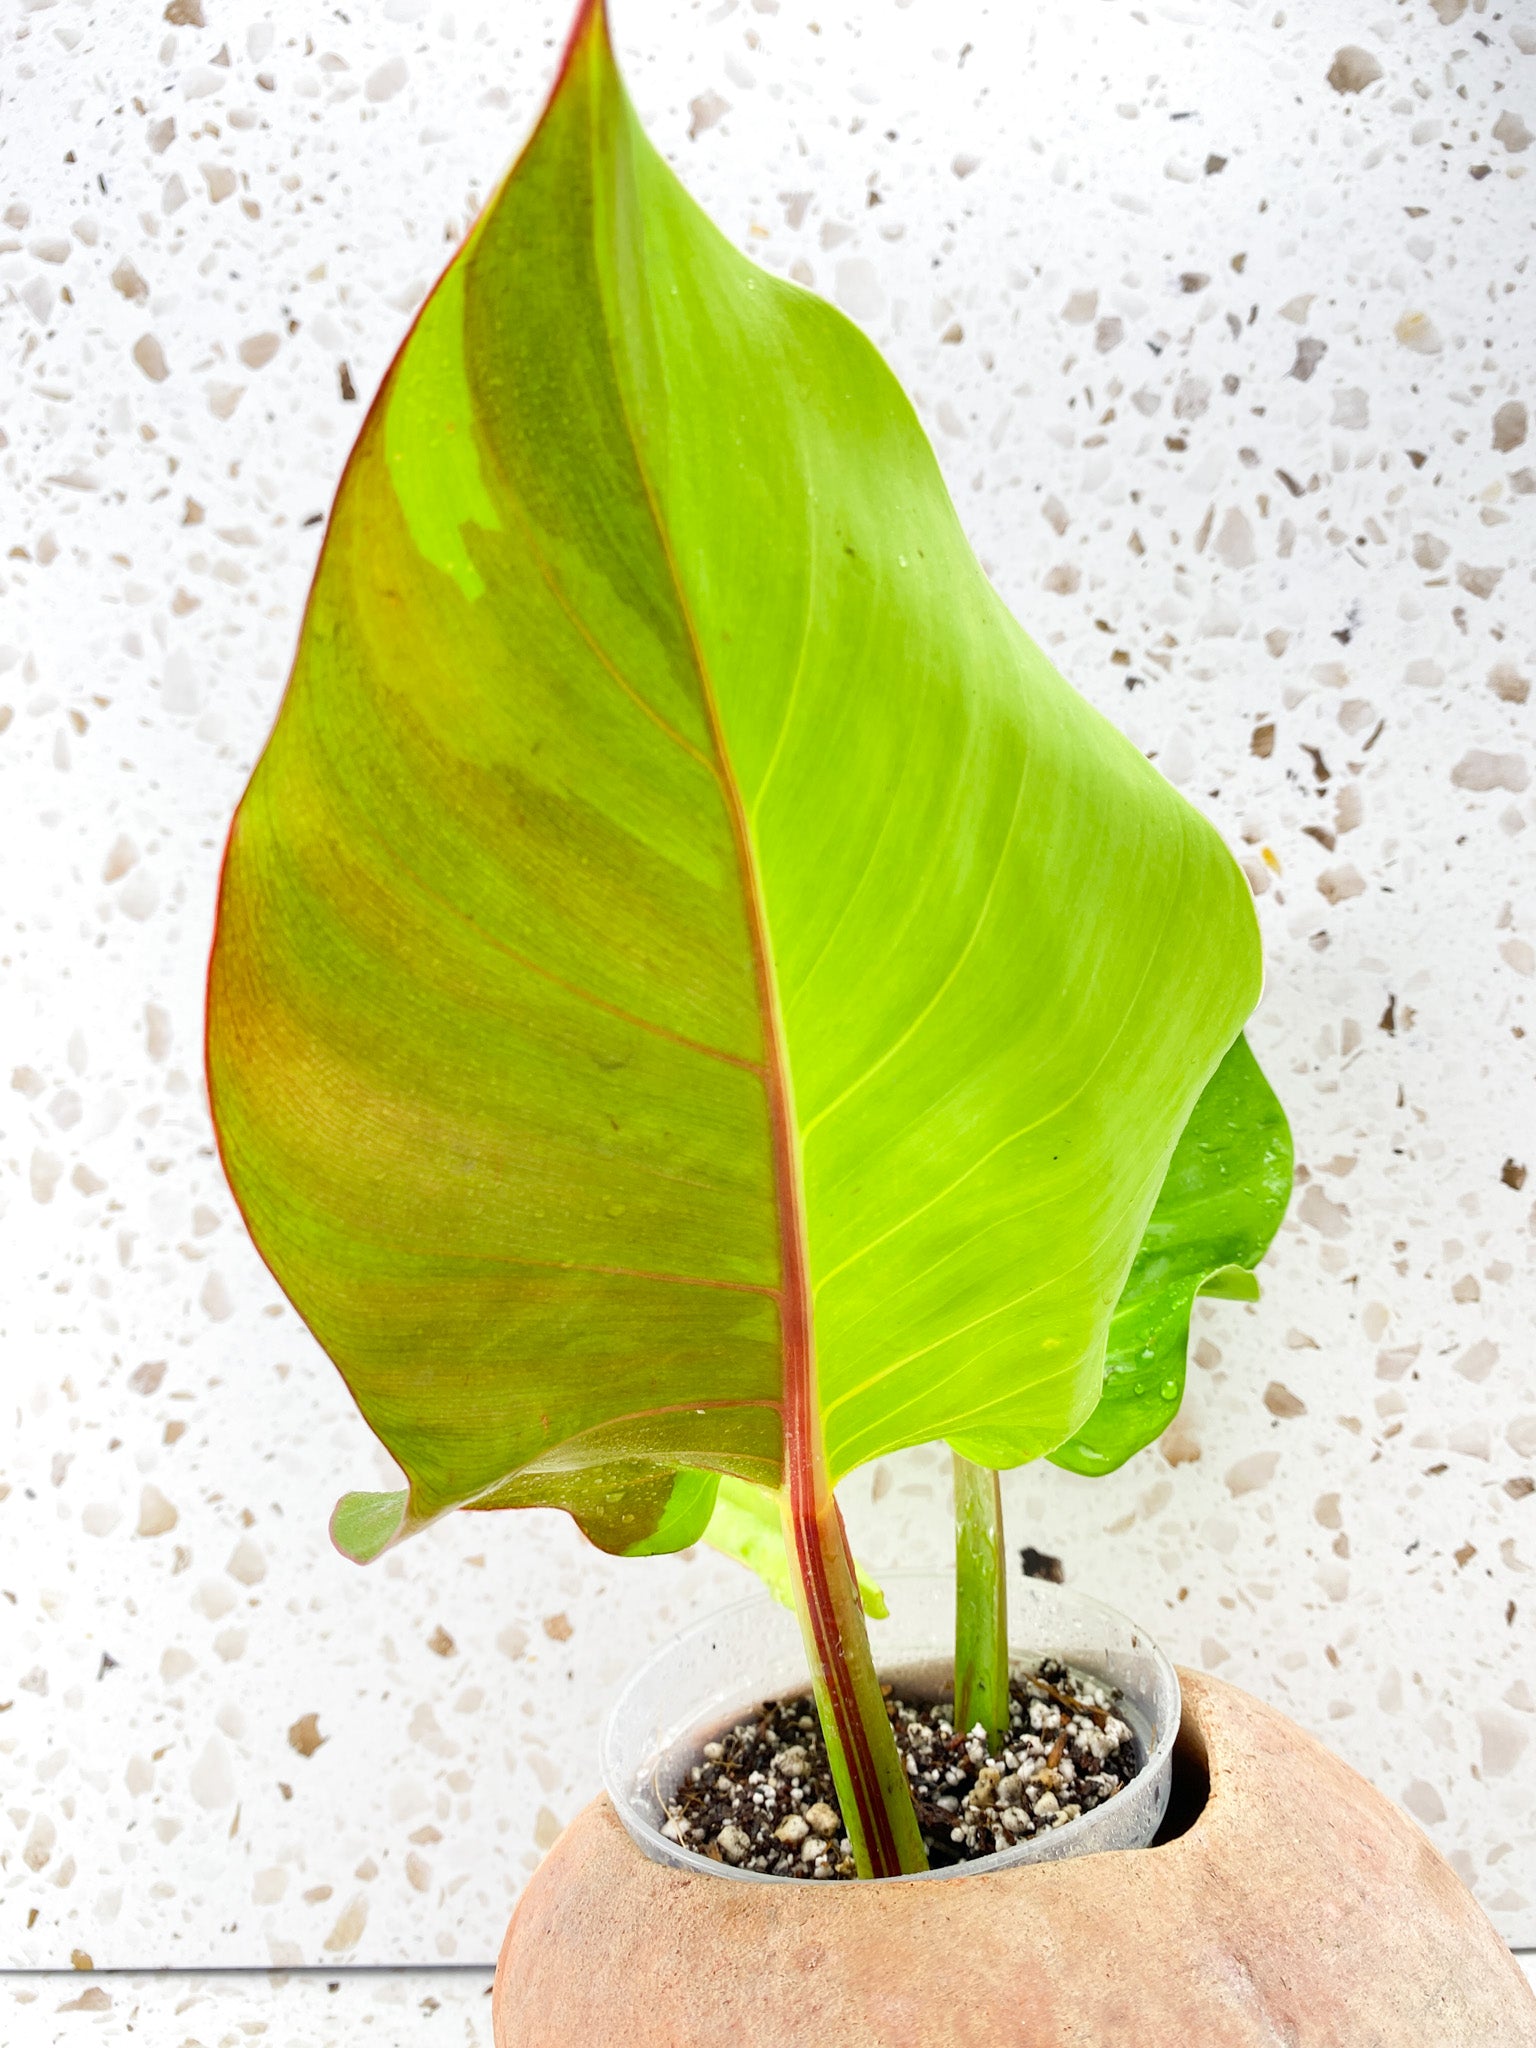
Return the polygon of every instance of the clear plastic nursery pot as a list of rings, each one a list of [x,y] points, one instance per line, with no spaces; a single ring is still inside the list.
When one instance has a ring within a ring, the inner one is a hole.
[[[806,1881],[719,1863],[662,1835],[666,1803],[705,1741],[760,1702],[809,1689],[804,1649],[795,1616],[764,1595],[743,1600],[689,1629],[648,1660],[632,1677],[613,1706],[603,1734],[601,1759],[605,1788],[627,1831],[648,1858],[674,1868],[738,1882],[799,1885]],[[1050,1656],[1114,1688],[1121,1696],[1116,1712],[1132,1726],[1145,1762],[1133,1783],[1087,1814],[993,1856],[881,1883],[905,1883],[987,1872],[1099,1851],[1143,1848],[1153,1840],[1167,1807],[1181,1703],[1178,1675],[1162,1651],[1138,1624],[1104,1604],[1058,1585],[1014,1577],[1009,1586],[1009,1630],[1012,1661],[1027,1668]],[[889,1617],[868,1623],[880,1677],[906,1687],[910,1697],[930,1699],[949,1694],[954,1638],[954,1577],[949,1573],[903,1572],[882,1580]]]

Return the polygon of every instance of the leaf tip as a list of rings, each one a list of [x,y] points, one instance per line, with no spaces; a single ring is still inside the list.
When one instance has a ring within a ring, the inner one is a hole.
[[[877,1583],[860,1569],[858,1574],[861,1602],[866,1616],[871,1619],[882,1620],[889,1618],[889,1608],[882,1590]]]
[[[557,73],[556,85],[563,81],[579,51],[594,38],[606,47],[611,47],[606,0],[580,0],[568,34]]]
[[[1247,1302],[1258,1302],[1262,1297],[1262,1289],[1256,1272],[1244,1264],[1228,1264],[1207,1275],[1201,1282],[1196,1291],[1201,1296]]]
[[[390,1493],[350,1492],[338,1501],[330,1519],[329,1532],[334,1547],[352,1562],[364,1565],[375,1560],[404,1533],[408,1510],[409,1493],[402,1491]]]

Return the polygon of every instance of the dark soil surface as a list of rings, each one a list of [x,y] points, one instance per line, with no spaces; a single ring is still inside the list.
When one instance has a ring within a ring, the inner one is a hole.
[[[1108,1688],[1049,1659],[1032,1672],[1017,1671],[1011,1682],[1010,1735],[1001,1755],[989,1755],[983,1737],[954,1730],[950,1701],[912,1705],[882,1686],[932,1867],[948,1866],[996,1853],[1102,1805],[1136,1776],[1145,1760],[1133,1731],[1115,1712],[1116,1696]],[[669,1806],[663,1833],[713,1860],[779,1875],[829,1879],[856,1875],[812,1699],[769,1701],[703,1747],[702,1758],[685,1773]]]

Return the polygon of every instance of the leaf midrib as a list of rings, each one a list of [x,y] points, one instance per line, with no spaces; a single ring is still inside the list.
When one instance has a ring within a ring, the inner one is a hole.
[[[724,802],[735,846],[765,1057],[760,1076],[770,1123],[774,1204],[780,1239],[779,1303],[785,1464],[820,1467],[823,1455],[815,1379],[814,1327],[799,1142],[793,1107],[792,1085],[760,876],[745,807],[733,770],[717,700],[693,612],[630,411],[605,290],[601,251],[594,242],[599,310],[619,415],[687,642],[713,747],[712,771]],[[599,191],[595,145],[600,123],[588,123],[592,190]]]

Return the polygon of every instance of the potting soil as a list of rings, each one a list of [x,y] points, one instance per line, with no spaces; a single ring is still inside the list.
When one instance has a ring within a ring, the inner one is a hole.
[[[1109,1688],[1051,1659],[1032,1671],[1016,1670],[1010,1685],[1010,1729],[1000,1753],[991,1753],[980,1730],[956,1731],[951,1701],[915,1705],[881,1686],[933,1868],[977,1860],[1064,1825],[1114,1796],[1137,1775],[1145,1760],[1133,1729],[1116,1713],[1116,1696]],[[668,1802],[663,1834],[717,1862],[783,1876],[839,1880],[857,1875],[812,1699],[802,1695],[765,1703],[704,1746]]]

